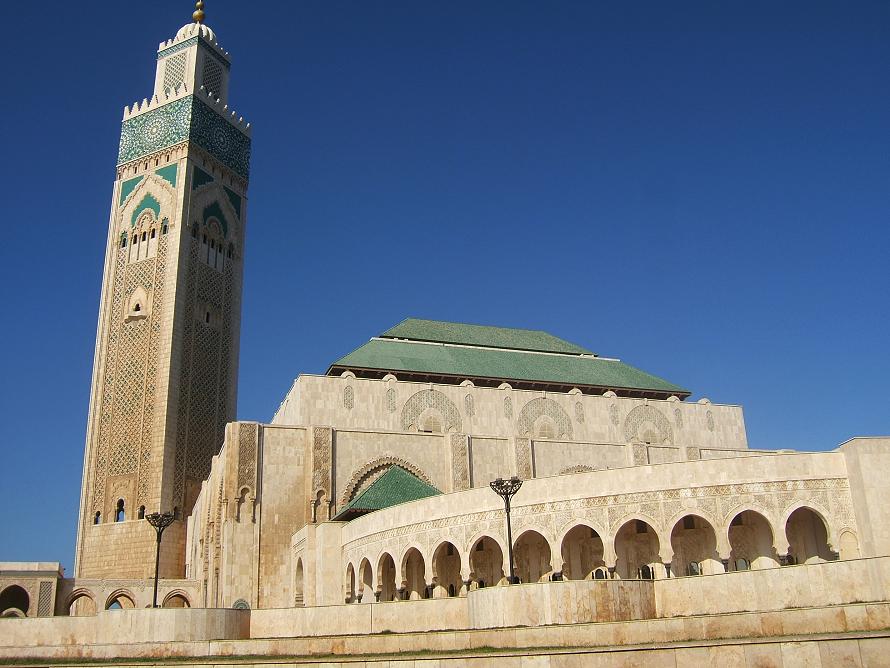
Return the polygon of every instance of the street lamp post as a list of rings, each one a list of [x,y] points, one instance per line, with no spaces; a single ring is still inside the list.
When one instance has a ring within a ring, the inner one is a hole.
[[[159,567],[160,547],[163,533],[166,528],[172,524],[175,518],[174,513],[170,512],[162,513],[157,512],[145,516],[145,519],[155,528],[157,536],[154,586],[152,607],[157,608],[158,581]]]
[[[490,486],[497,494],[503,498],[505,505],[507,528],[508,555],[510,572],[509,577],[510,584],[516,584],[516,580],[514,572],[514,565],[512,537],[510,509],[511,511],[511,499],[518,491],[523,483],[516,475],[507,480],[498,478],[490,483]]]

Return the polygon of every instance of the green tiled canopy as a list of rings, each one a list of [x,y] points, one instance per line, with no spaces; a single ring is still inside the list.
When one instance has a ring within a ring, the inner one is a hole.
[[[501,328],[424,320],[408,319],[335,362],[327,372],[334,376],[348,369],[362,376],[380,377],[387,373],[440,382],[459,382],[463,379],[493,382],[511,382],[514,386],[568,388],[574,387],[630,393],[640,396],[656,396],[664,398],[672,394],[685,399],[691,392],[679,386],[617,360],[599,357],[581,347],[541,331]]]
[[[395,465],[390,468],[379,478],[358,495],[337,514],[334,520],[347,520],[372,511],[386,508],[403,503],[438,495],[442,492],[400,467]]]

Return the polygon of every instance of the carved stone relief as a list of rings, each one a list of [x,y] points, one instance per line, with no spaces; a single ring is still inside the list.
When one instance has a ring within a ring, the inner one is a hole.
[[[443,419],[443,431],[448,432],[453,431],[459,433],[462,429],[462,421],[459,410],[447,396],[438,390],[422,390],[411,396],[402,408],[400,424],[403,431],[410,431],[418,428],[418,417],[428,409],[433,409],[439,412]]]
[[[555,424],[558,438],[573,439],[573,433],[572,422],[565,410],[553,399],[538,397],[525,404],[520,412],[517,422],[517,433],[522,436],[528,436],[533,435],[536,421],[543,416],[550,418]]]
[[[452,474],[452,486],[454,491],[469,489],[471,484],[469,472],[468,447],[468,437],[464,434],[453,433],[450,435]]]
[[[673,444],[673,431],[669,422],[659,410],[645,403],[632,409],[625,419],[623,432],[626,440],[630,442],[637,440],[651,443],[666,444]]]
[[[516,463],[516,468],[518,477],[525,480],[533,477],[532,464],[531,440],[527,438],[514,438],[514,444]]]

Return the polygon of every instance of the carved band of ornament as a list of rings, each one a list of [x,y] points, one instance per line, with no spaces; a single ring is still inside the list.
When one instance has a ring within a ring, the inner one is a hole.
[[[122,123],[118,161],[119,166],[187,140],[191,140],[208,151],[218,160],[244,178],[248,179],[251,147],[250,137],[227,118],[219,114],[198,96],[191,95],[165,104]]]
[[[359,490],[359,486],[370,474],[395,465],[404,469],[430,486],[434,486],[429,477],[416,465],[402,458],[387,454],[367,463],[353,474],[346,486],[340,500],[341,505],[348,504]]]
[[[626,512],[617,506],[645,505],[676,501],[681,498],[706,500],[729,496],[742,496],[747,494],[764,493],[778,494],[791,492],[824,490],[837,491],[849,491],[849,481],[845,478],[826,478],[821,479],[793,480],[735,484],[629,493],[516,506],[512,507],[512,515],[517,523],[547,514],[593,508],[608,509],[620,514]],[[350,543],[349,549],[359,549],[368,544],[391,538],[416,534],[430,530],[482,524],[493,521],[500,522],[503,518],[503,510],[493,510],[459,515],[375,532]],[[694,511],[695,506],[689,506],[690,513]]]

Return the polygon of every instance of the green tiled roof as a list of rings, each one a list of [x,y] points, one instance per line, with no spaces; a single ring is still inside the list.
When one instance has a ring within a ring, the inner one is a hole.
[[[534,351],[574,354],[593,354],[592,352],[543,331],[475,325],[409,318],[381,334],[381,338],[393,338],[444,343],[448,343]]]
[[[349,519],[360,514],[389,507],[406,502],[417,500],[441,494],[439,490],[424,482],[406,470],[398,466],[392,466],[379,478],[358,495],[338,513],[334,519]]]
[[[334,363],[330,369],[367,369],[449,376],[473,379],[480,378],[548,383],[570,386],[616,389],[647,390],[676,394],[681,396],[690,394],[688,390],[622,362],[598,357],[560,354],[547,354],[517,350],[499,350],[381,339],[374,339]]]

